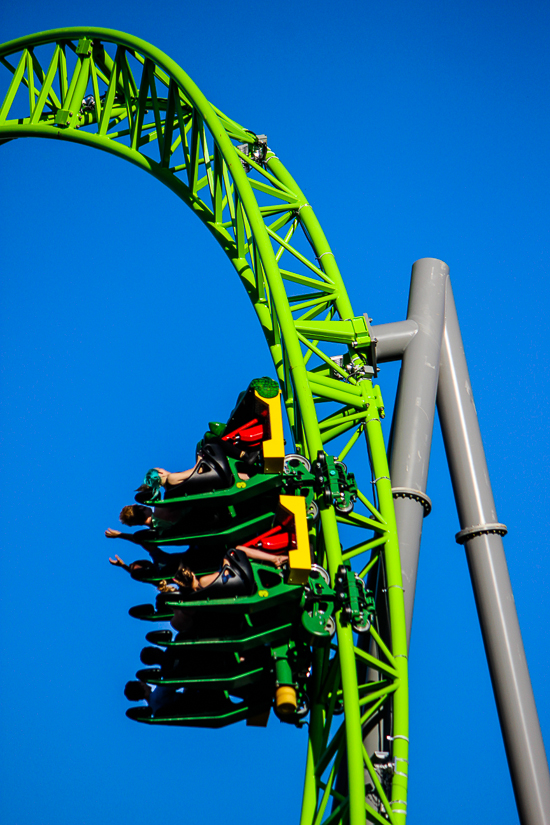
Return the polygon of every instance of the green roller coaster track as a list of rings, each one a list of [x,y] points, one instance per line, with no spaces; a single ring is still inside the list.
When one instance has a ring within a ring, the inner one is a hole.
[[[390,478],[380,421],[384,407],[372,363],[368,320],[354,314],[337,263],[310,203],[264,139],[229,119],[209,102],[183,70],[160,50],[128,34],[95,27],[72,27],[30,35],[0,46],[0,57],[8,87],[0,109],[0,141],[36,137],[70,141],[100,149],[127,160],[156,177],[193,210],[223,248],[247,291],[266,337],[279,380],[297,452],[314,459],[334,439],[349,431],[350,437],[338,456],[342,461],[364,433],[373,479],[373,495],[358,494],[365,513],[336,511],[332,505],[321,509],[322,541],[318,543],[318,563],[327,567],[332,578],[343,561],[363,556],[361,575],[377,582],[377,618],[370,628],[370,644],[358,644],[349,625],[337,619],[337,643],[316,653],[301,824],[385,822],[402,825],[406,818],[408,751],[407,649],[401,570]],[[374,730],[384,731],[378,747],[389,753],[384,770],[374,763],[365,736]],[[369,532],[343,551],[338,524]],[[347,759],[347,789],[337,778],[342,759]],[[338,699],[343,699],[344,722],[334,725]],[[347,352],[341,359],[334,359],[335,344]]]

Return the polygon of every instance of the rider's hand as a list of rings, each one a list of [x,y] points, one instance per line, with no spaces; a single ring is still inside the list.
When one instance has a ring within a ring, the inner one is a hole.
[[[116,566],[120,566],[126,568],[127,566],[123,561],[118,555],[115,555],[115,559],[111,559],[109,556],[109,561],[112,565]]]
[[[169,474],[169,471],[166,470],[162,468],[155,467],[154,469],[158,472],[161,480],[161,485],[164,485]]]
[[[288,556],[283,555],[279,555],[274,557],[274,562],[276,567],[279,568],[283,566],[284,564],[288,562]]]
[[[105,532],[105,536],[108,538],[116,538],[121,536],[122,535],[121,531],[115,530],[111,528],[108,528]]]

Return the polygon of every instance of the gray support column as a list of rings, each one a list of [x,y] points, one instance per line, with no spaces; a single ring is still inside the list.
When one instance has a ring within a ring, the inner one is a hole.
[[[423,517],[431,506],[426,490],[434,417],[444,316],[445,289],[449,274],[447,265],[437,259],[425,258],[413,264],[406,321],[371,327],[377,342],[377,361],[403,360],[396,398],[392,428],[393,434],[390,461],[390,474],[392,481],[403,578],[407,632],[408,640],[410,636]],[[384,751],[387,745],[386,735],[391,729],[391,723],[382,710],[365,733],[364,743],[368,754],[378,750]],[[364,635],[359,637],[359,647],[367,646],[373,656],[379,655],[376,645]],[[366,678],[376,680],[379,674],[367,671]]]
[[[426,491],[433,427],[445,309],[445,289],[450,274],[446,264],[437,259],[425,258],[413,264],[407,316],[408,330],[403,327],[391,337],[395,344],[405,343],[394,413],[390,465],[402,567],[408,640],[410,638],[423,517],[432,509]],[[383,341],[385,330],[377,328],[376,333]],[[411,338],[410,331],[413,323],[418,331]],[[410,339],[405,344],[407,331]]]
[[[401,360],[405,351],[412,340],[416,335],[418,331],[418,326],[416,322],[412,320],[407,320],[403,321],[372,326],[371,330],[376,340],[376,348],[377,362],[380,363]]]
[[[521,825],[550,825],[550,777],[532,689],[501,537],[506,528],[498,522],[451,286],[447,281],[445,332],[442,346],[437,403],[461,529],[457,539],[465,548],[498,712],[520,819]]]

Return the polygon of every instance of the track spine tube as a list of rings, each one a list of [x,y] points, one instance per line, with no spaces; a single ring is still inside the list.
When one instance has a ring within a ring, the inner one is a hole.
[[[398,620],[391,623],[392,652],[398,673],[399,683],[394,695],[393,716],[393,730],[399,731],[399,736],[393,741],[393,756],[396,761],[392,785],[392,798],[406,800],[408,781],[408,740],[409,722],[408,699],[408,650],[405,617],[402,576],[397,529],[388,463],[382,430],[378,415],[375,396],[370,381],[363,381],[360,385],[365,388],[365,398],[371,401],[369,409],[371,415],[366,424],[380,508],[388,529],[384,550],[387,580],[388,600],[390,608],[390,615]],[[406,814],[400,812],[402,805],[392,814],[396,825],[405,825]]]
[[[356,664],[351,626],[342,624],[342,615],[340,611],[337,616],[337,631],[345,715],[349,793],[349,805],[350,825],[362,825],[366,822],[365,801],[365,784],[362,747],[361,723]],[[321,512],[322,527],[327,553],[328,565],[333,585],[336,572],[342,561],[338,531],[333,506]]]
[[[323,654],[321,650],[316,650],[313,657],[312,690],[312,706],[310,714],[308,745],[301,816],[299,825],[310,825],[314,820],[317,803],[317,783],[315,773],[315,767],[319,759],[322,740],[324,711],[323,706],[319,700],[323,665]]]

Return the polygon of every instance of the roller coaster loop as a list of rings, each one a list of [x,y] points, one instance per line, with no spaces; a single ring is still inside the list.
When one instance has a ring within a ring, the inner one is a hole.
[[[385,413],[379,387],[374,384],[376,369],[367,317],[355,316],[336,261],[310,203],[263,136],[241,127],[211,104],[184,71],[160,50],[128,34],[95,27],[71,27],[26,36],[0,46],[5,91],[0,110],[0,142],[35,137],[74,142],[100,149],[135,164],[171,189],[198,217],[225,251],[252,302],[271,352],[295,444],[294,451],[313,461],[337,436],[351,434],[337,457],[341,462],[364,435],[372,473],[372,494],[358,493],[357,507],[351,512],[328,500],[320,510],[320,528],[311,528],[317,536],[317,562],[328,569],[333,582],[340,565],[350,559],[375,592],[377,617],[366,630],[371,643],[360,645],[350,624],[338,613],[336,642],[315,652],[302,825],[376,822],[403,825],[406,818],[408,749],[407,649],[400,561],[390,479],[380,421]],[[364,531],[352,546],[342,551],[341,527]],[[345,716],[340,726],[333,724],[342,705]],[[373,730],[378,737],[378,747],[371,749]],[[335,357],[335,343],[344,354]],[[345,758],[348,771],[338,769]]]

